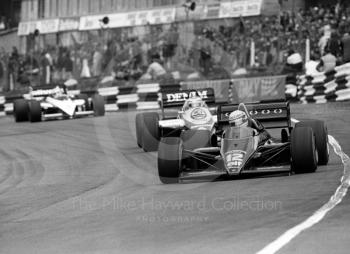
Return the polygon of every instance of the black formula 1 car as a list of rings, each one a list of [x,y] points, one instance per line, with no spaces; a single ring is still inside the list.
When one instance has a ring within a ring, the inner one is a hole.
[[[161,182],[166,183],[176,183],[181,180],[212,177],[213,180],[221,176],[237,176],[245,174],[261,173],[265,174],[276,173],[304,173],[316,171],[318,165],[327,165],[329,158],[328,133],[327,128],[323,121],[317,120],[311,120],[300,122],[292,126],[289,103],[285,102],[270,102],[266,103],[231,105],[218,106],[218,117],[216,138],[210,137],[210,133],[205,130],[199,130],[195,132],[188,130],[186,134],[179,137],[165,137],[160,140],[158,155],[158,171]],[[228,122],[228,117],[231,112],[238,109],[245,111],[249,118],[263,126],[263,131],[268,133],[277,132],[277,136],[269,135],[269,139],[261,139],[262,132],[257,132],[255,127],[231,127]]]
[[[135,119],[137,144],[141,148],[146,152],[157,151],[160,138],[163,137],[179,137],[183,131],[188,130],[196,131],[197,130],[207,130],[208,134],[214,132],[214,126],[218,117],[213,115],[207,105],[208,104],[215,103],[215,97],[213,89],[209,88],[207,89],[203,89],[187,91],[180,91],[172,93],[166,93],[162,94],[161,107],[161,116],[156,112],[145,112],[137,114]],[[194,107],[190,107],[191,99],[196,97],[202,99],[201,105]],[[182,107],[180,111],[173,112],[165,110],[175,107],[179,108]]]
[[[31,89],[29,94],[24,95],[24,98],[15,100],[13,104],[13,113],[16,122],[22,122],[26,121],[35,122],[39,122],[44,120],[57,119],[68,119],[92,115],[97,116],[103,116],[105,113],[105,103],[104,99],[100,94],[95,94],[91,99],[85,94],[72,95],[68,94],[65,87],[58,87],[60,86],[52,87],[47,86],[35,90]]]

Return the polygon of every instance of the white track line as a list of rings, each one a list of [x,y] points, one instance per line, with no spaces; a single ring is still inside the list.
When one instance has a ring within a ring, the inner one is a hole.
[[[341,183],[334,194],[327,203],[318,210],[310,217],[303,222],[287,231],[271,243],[266,246],[256,254],[274,254],[286,245],[301,233],[306,230],[310,228],[321,221],[325,216],[329,212],[333,209],[340,203],[346,195],[350,186],[350,157],[343,152],[341,147],[334,137],[329,136],[329,142],[332,146],[335,152],[341,159],[344,166],[344,173],[341,179]],[[296,119],[292,119],[293,122],[298,122]]]

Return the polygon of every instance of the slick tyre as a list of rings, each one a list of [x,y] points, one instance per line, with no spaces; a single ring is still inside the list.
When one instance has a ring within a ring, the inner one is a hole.
[[[142,148],[142,134],[143,124],[143,113],[140,113],[136,115],[135,120],[136,139],[138,147],[141,148]]]
[[[98,117],[99,116],[104,116],[105,114],[105,102],[104,97],[98,94],[95,94],[92,98],[92,108],[94,112],[94,116]]]
[[[316,146],[318,154],[318,164],[321,165],[327,165],[329,161],[329,153],[328,132],[326,124],[323,121],[319,120],[307,120],[309,121],[304,121],[296,124],[296,128],[301,127],[311,127],[314,133],[316,141]]]
[[[28,120],[33,123],[34,122],[41,122],[42,120],[42,111],[40,102],[35,100],[32,100],[28,102],[29,109],[28,112]]]
[[[158,171],[159,177],[161,182],[165,184],[171,184],[179,182],[179,177],[181,173],[182,169],[182,148],[183,150],[181,139],[176,137],[166,137],[162,138],[159,144],[158,155]]]
[[[23,122],[28,121],[28,112],[29,110],[28,101],[24,99],[17,99],[19,100],[15,100],[13,105],[14,109],[14,114],[15,122]]]
[[[313,131],[311,127],[298,127],[294,128],[291,134],[291,159],[292,169],[296,174],[307,173],[311,173],[316,171],[317,167],[317,154],[315,137]]]
[[[145,152],[150,152],[157,151],[160,137],[159,122],[159,117],[158,113],[154,112],[149,112],[151,113],[144,113],[142,119],[142,123],[143,123],[141,131],[142,131],[142,147]]]

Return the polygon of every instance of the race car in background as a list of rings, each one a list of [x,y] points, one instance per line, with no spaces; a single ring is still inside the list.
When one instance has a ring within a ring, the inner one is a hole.
[[[24,95],[24,98],[15,100],[13,104],[14,112],[13,110],[14,117],[16,122],[23,122],[27,121],[34,122],[39,122],[44,120],[57,119],[68,119],[92,115],[95,116],[103,116],[105,113],[105,103],[104,99],[100,94],[95,94],[91,99],[85,94],[72,95],[68,94],[65,87],[58,87],[60,86],[53,87],[45,86],[35,90],[31,88],[28,94]]]
[[[216,116],[212,114],[207,104],[215,103],[214,89],[209,88],[208,89],[204,89],[184,91],[180,91],[172,93],[166,93],[162,94],[161,105],[161,116],[156,112],[149,112],[137,114],[135,119],[137,144],[141,148],[146,152],[157,151],[158,149],[158,144],[161,137],[167,137],[192,136],[198,129],[206,130],[210,133],[214,132],[214,127],[216,120]],[[166,109],[175,108],[180,108],[180,111],[168,110]],[[189,130],[190,131],[182,132],[185,130]]]
[[[327,165],[329,158],[328,133],[327,128],[323,121],[317,120],[309,120],[297,123],[294,127],[291,122],[289,102],[268,102],[264,103],[234,105],[234,104],[218,106],[215,139],[207,137],[212,133],[207,130],[199,130],[190,138],[186,135],[179,137],[165,137],[160,140],[158,152],[158,171],[161,182],[166,184],[179,182],[181,180],[191,180],[199,178],[207,178],[216,179],[221,176],[238,176],[246,174],[299,173],[308,173],[315,172],[318,165]],[[256,132],[256,128],[249,126],[234,127],[229,124],[229,114],[238,109],[245,112],[251,122],[257,122],[263,126],[263,131],[270,133],[277,132],[266,140],[261,139],[262,132]]]

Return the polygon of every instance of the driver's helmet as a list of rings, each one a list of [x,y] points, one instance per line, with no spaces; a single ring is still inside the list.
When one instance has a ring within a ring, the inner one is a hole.
[[[57,86],[54,91],[53,97],[56,98],[60,98],[65,96],[65,94],[60,87]]]
[[[204,104],[203,100],[199,97],[195,97],[190,99],[187,101],[187,106],[189,109],[192,108],[202,107]]]
[[[230,126],[235,127],[247,127],[248,125],[248,119],[247,114],[243,111],[240,110],[236,110],[231,113],[230,112],[229,118],[229,122]]]

